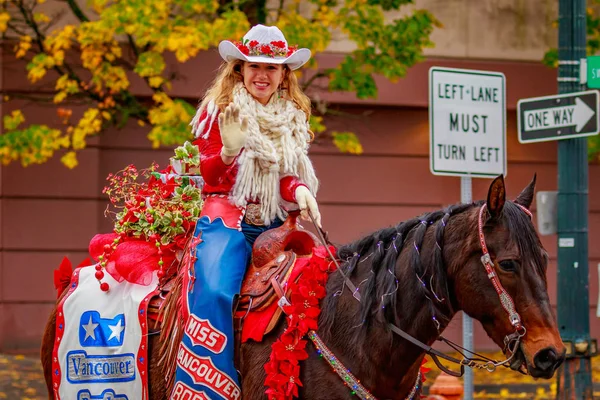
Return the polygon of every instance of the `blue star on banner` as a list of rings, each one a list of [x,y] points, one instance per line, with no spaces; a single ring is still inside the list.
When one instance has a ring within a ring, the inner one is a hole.
[[[112,318],[101,318],[99,311],[91,310],[83,313],[80,319],[79,336],[79,342],[82,347],[109,347],[122,346],[125,332],[125,319],[124,314],[119,314]]]

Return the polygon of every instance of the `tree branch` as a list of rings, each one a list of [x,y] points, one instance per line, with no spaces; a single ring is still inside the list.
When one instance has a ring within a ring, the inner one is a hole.
[[[284,1],[286,0],[280,0],[279,2],[279,6],[277,10],[277,17],[276,21],[278,21],[280,18],[283,11]]]
[[[319,72],[318,72],[311,77],[303,86],[303,91],[308,89],[315,81],[315,80],[319,78],[326,77],[329,70],[330,69]]]
[[[77,18],[82,22],[89,22],[90,20],[83,12],[76,2],[75,0],[66,0],[67,3]]]
[[[266,24],[267,22],[267,17],[266,0],[258,0],[256,1],[257,5],[256,14],[257,19],[260,24]]]
[[[20,99],[27,100],[37,105],[46,106],[53,108],[55,108],[58,106],[63,106],[68,107],[74,105],[80,105],[89,104],[91,99],[86,95],[76,94],[69,96],[69,102],[58,105],[54,102],[54,96],[37,93],[25,92],[8,91],[2,90],[0,94],[9,96],[10,99]]]
[[[24,36],[27,34],[23,31],[22,31],[18,28],[9,22],[8,23],[7,25],[9,29],[18,34],[22,36]]]
[[[127,34],[128,41],[135,56],[136,60],[136,62],[139,57],[139,50],[133,38],[130,34]]]

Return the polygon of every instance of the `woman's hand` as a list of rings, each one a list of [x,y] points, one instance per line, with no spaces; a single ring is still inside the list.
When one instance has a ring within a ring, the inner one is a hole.
[[[319,228],[322,228],[321,223],[321,216],[316,199],[315,198],[307,187],[302,185],[297,187],[295,191],[295,195],[296,201],[301,211],[301,217],[309,222],[311,220],[308,213],[310,212]]]
[[[247,118],[242,118],[241,121],[239,116],[240,108],[230,102],[225,111],[219,114],[219,123],[221,138],[223,145],[221,153],[223,157],[231,162],[240,152],[246,141],[248,124]]]

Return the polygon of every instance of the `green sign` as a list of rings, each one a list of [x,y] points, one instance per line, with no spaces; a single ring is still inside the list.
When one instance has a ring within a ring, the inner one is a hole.
[[[600,88],[600,56],[587,56],[587,84],[588,88],[595,89]]]

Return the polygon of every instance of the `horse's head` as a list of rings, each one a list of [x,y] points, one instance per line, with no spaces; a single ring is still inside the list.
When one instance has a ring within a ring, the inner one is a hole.
[[[528,209],[534,196],[535,178],[513,202],[506,201],[504,181],[501,175],[493,181],[489,189],[487,201],[482,208],[476,207],[470,217],[472,231],[466,244],[467,248],[452,266],[449,272],[453,283],[457,307],[481,322],[486,332],[503,351],[510,360],[510,368],[530,373],[534,377],[550,378],[565,358],[565,347],[560,337],[547,292],[546,270],[549,258],[536,233]],[[487,250],[489,257],[484,256]]]

